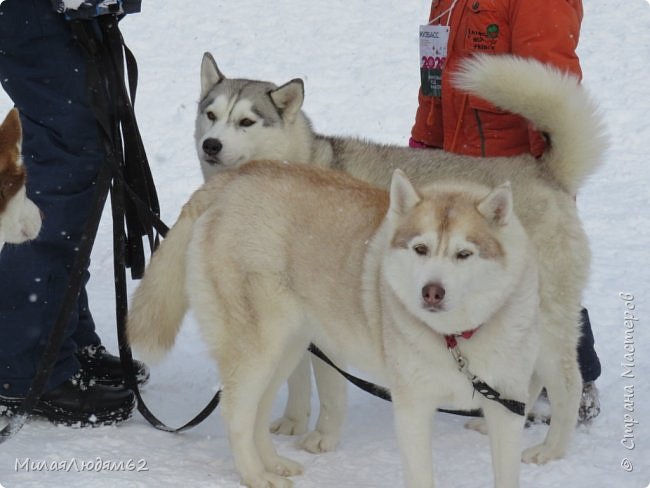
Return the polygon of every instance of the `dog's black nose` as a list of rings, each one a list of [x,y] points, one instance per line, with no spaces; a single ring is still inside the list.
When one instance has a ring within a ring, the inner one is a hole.
[[[202,145],[202,148],[205,154],[209,156],[216,156],[221,151],[223,146],[221,142],[217,139],[213,138],[205,139]]]
[[[427,305],[436,306],[440,304],[443,300],[445,296],[445,290],[440,284],[436,283],[429,283],[422,288],[422,297],[424,301]]]

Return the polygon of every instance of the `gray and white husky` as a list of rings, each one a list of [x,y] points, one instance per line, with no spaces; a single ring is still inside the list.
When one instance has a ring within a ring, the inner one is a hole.
[[[535,248],[539,268],[540,294],[541,353],[535,367],[531,398],[545,385],[549,394],[553,420],[545,440],[540,445],[527,449],[522,456],[525,461],[542,463],[565,455],[577,417],[581,386],[576,354],[581,296],[587,279],[590,257],[588,243],[576,210],[574,194],[599,164],[605,144],[602,126],[593,103],[575,78],[538,62],[509,56],[482,56],[467,61],[455,80],[459,86],[505,110],[523,115],[547,135],[550,142],[548,152],[539,160],[527,155],[505,158],[474,158],[433,150],[414,149],[374,143],[353,138],[323,136],[313,132],[309,120],[301,110],[304,94],[302,80],[294,79],[280,86],[262,81],[226,78],[210,54],[205,53],[201,69],[201,92],[195,134],[198,154],[205,177],[252,159],[277,159],[337,169],[384,189],[388,188],[393,170],[398,167],[418,186],[446,179],[494,187],[507,180],[511,181],[515,210]],[[320,415],[314,430],[303,439],[303,447],[314,452],[334,449],[340,437],[345,407],[345,384],[338,374],[317,360],[314,365],[321,404]],[[306,357],[289,381],[289,400],[283,418],[273,424],[274,432],[306,433],[310,411],[310,386],[309,363]]]

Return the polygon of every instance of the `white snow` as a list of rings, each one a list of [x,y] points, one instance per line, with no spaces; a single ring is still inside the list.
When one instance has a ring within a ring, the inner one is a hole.
[[[63,0],[63,4],[66,10],[75,10],[79,8],[84,2],[84,0]]]
[[[221,2],[198,0],[183,3],[160,0],[143,2],[143,13],[127,17],[121,24],[125,39],[139,60],[140,78],[136,110],[161,200],[163,220],[172,223],[190,192],[202,182],[193,144],[193,122],[199,87],[199,69],[203,51],[211,51],[225,75],[266,79],[280,84],[298,76],[305,80],[307,110],[319,132],[361,136],[392,143],[406,144],[414,115],[418,80],[418,25],[427,19],[430,0],[396,2],[391,0],[306,2],[295,0]],[[579,51],[584,71],[584,86],[597,97],[612,138],[604,166],[579,193],[578,203],[593,249],[593,272],[583,300],[590,312],[604,373],[597,383],[601,393],[602,414],[590,426],[577,429],[567,458],[543,466],[521,465],[522,487],[645,488],[650,482],[650,358],[649,309],[650,149],[650,7],[645,0],[587,0]],[[154,430],[139,415],[119,428],[71,429],[32,419],[15,438],[0,447],[0,485],[7,487],[234,487],[239,486],[219,414],[184,434],[174,435]],[[349,417],[341,445],[336,452],[313,456],[296,448],[292,438],[276,437],[280,452],[305,464],[305,474],[295,478],[295,487],[388,488],[403,486],[390,405],[351,388]],[[165,421],[178,426],[194,415],[212,396],[220,381],[190,316],[170,357],[152,368],[152,379],[144,393],[149,405]],[[434,453],[437,487],[484,488],[493,485],[488,439],[464,428],[462,419],[441,414],[436,417]],[[105,215],[94,249],[89,290],[92,310],[105,344],[115,352],[110,214]],[[526,446],[543,439],[546,427],[535,426],[525,431]],[[626,311],[637,316],[627,352],[624,347]],[[0,92],[0,113],[6,113],[12,102]],[[286,393],[281,391],[275,413],[280,414]],[[626,303],[618,293],[629,293],[635,298]],[[633,393],[625,404],[625,392]]]

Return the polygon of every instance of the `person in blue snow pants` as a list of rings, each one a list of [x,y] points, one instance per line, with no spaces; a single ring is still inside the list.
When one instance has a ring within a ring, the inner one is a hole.
[[[56,320],[87,217],[96,195],[96,181],[100,168],[104,163],[104,152],[97,123],[88,101],[85,59],[73,36],[68,19],[53,10],[50,0],[6,0],[0,3],[0,83],[19,110],[23,131],[22,156],[28,174],[27,193],[43,214],[42,230],[36,239],[22,245],[5,245],[0,254],[0,413],[11,413],[26,394],[36,373],[51,329]],[[124,387],[118,358],[111,355],[101,345],[89,307],[86,286],[89,276],[87,264],[77,305],[66,328],[64,342],[42,398],[34,412],[56,423],[85,425],[89,416],[101,411],[106,414],[93,417],[93,423],[114,423],[128,418],[134,407],[134,394]],[[140,374],[145,366],[136,361]]]

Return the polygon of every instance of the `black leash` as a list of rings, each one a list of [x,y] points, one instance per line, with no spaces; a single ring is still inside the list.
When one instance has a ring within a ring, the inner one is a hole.
[[[387,401],[393,401],[390,392],[387,388],[372,383],[354,376],[341,369],[330,359],[314,344],[310,344],[308,350],[317,357],[333,368],[343,376],[350,382],[362,390],[372,395]],[[456,415],[472,417],[481,417],[483,412],[479,409],[467,410],[460,410],[438,409],[438,412],[446,413]]]
[[[521,416],[525,416],[525,403],[515,400],[501,398],[501,394],[469,370],[469,362],[462,354],[458,346],[457,338],[461,337],[468,339],[472,337],[476,329],[459,334],[444,335],[447,347],[458,368],[459,372],[465,375],[472,384],[475,391],[477,391],[489,400],[497,402],[513,413]]]
[[[119,108],[109,140],[115,152],[124,150],[123,157],[115,160],[122,165],[114,173],[111,193],[114,245],[114,262],[117,330],[121,362],[127,387],[133,391],[137,399],[139,412],[155,428],[169,432],[179,432],[190,428],[200,423],[212,413],[220,402],[220,390],[197,416],[179,428],[170,427],[156,417],[147,407],[140,393],[133,364],[132,352],[126,336],[126,325],[128,313],[128,301],[126,275],[126,267],[131,268],[132,278],[141,278],[144,272],[145,260],[141,237],[147,235],[151,253],[155,250],[159,241],[158,235],[165,235],[169,229],[159,218],[159,206],[143,143],[138,128],[132,104],[135,96],[137,84],[137,66],[134,57],[125,45],[114,18],[103,16],[98,19],[106,51],[99,58],[101,65],[94,60],[99,75],[97,81],[108,78],[111,97]],[[124,65],[126,61],[130,89],[128,93],[124,82]]]
[[[321,351],[317,346],[312,343],[308,348],[308,351],[333,368],[351,383],[370,394],[379,398],[390,402],[392,399],[390,391],[386,388],[356,377],[348,373],[340,368]]]

